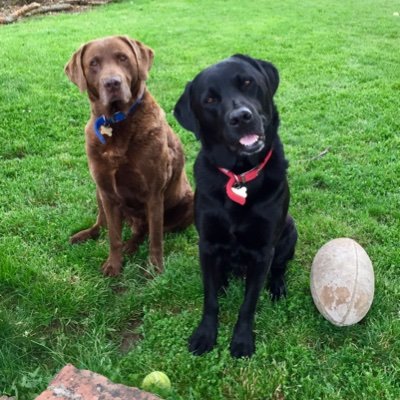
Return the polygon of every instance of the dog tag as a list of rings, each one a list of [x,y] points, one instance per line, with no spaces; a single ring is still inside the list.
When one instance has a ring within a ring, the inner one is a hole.
[[[231,191],[242,198],[246,199],[247,197],[247,187],[245,186],[235,187],[233,186]]]
[[[109,126],[102,125],[100,128],[100,130],[101,134],[111,137],[112,135],[112,128],[113,127]]]

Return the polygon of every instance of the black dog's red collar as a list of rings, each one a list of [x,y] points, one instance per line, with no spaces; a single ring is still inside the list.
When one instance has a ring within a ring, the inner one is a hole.
[[[272,148],[267,154],[265,158],[261,164],[254,168],[248,171],[241,174],[237,175],[230,171],[221,167],[217,167],[220,171],[229,177],[229,179],[226,185],[226,192],[228,197],[233,201],[243,206],[246,203],[247,193],[246,183],[251,181],[255,179],[268,162],[272,154]]]

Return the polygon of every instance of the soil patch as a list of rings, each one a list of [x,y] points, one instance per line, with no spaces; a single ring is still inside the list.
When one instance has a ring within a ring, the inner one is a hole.
[[[8,24],[33,15],[46,14],[51,14],[57,12],[81,12],[91,7],[106,4],[116,0],[4,0],[0,2],[0,24]]]

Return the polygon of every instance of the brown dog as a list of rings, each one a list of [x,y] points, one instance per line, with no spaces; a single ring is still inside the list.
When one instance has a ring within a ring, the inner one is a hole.
[[[101,269],[105,275],[114,276],[120,274],[122,262],[122,250],[133,253],[149,233],[150,249],[150,261],[160,273],[163,268],[163,232],[185,228],[193,221],[193,195],[184,170],[184,157],[181,143],[166,121],[164,113],[147,90],[145,84],[154,56],[153,51],[142,43],[123,36],[116,36],[91,41],[76,51],[65,67],[65,71],[70,80],[78,86],[81,91],[87,90],[91,108],[91,117],[86,126],[86,149],[90,172],[96,184],[98,215],[96,223],[90,228],[71,236],[71,242],[75,243],[99,237],[101,227],[108,227],[110,254]],[[122,230],[123,220],[132,228],[132,237],[123,247]]]

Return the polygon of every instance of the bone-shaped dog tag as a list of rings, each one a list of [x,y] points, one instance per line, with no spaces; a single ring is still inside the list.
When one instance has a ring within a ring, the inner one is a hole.
[[[112,128],[113,127],[109,126],[102,125],[100,128],[100,130],[101,134],[111,137],[112,135]]]
[[[246,186],[234,187],[233,185],[232,190],[232,192],[241,197],[245,199],[246,197],[247,199],[247,188]]]

